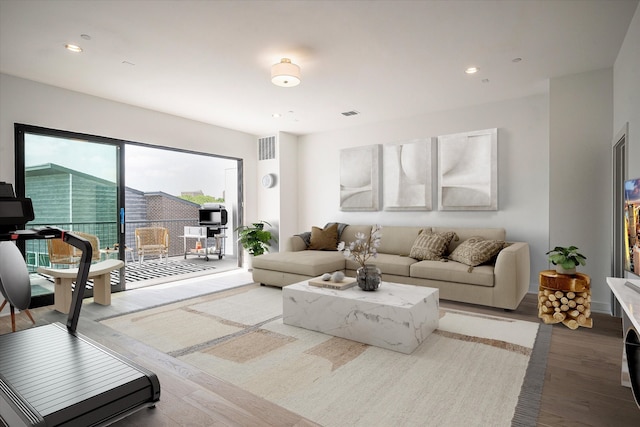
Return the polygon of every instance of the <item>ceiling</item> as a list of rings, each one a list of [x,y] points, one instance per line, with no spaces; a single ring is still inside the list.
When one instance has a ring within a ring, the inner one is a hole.
[[[0,0],[0,72],[92,95],[261,136],[281,131],[302,135],[537,94],[548,91],[548,78],[612,67],[639,1],[635,0],[536,0],[296,1],[135,1]],[[270,82],[270,67],[285,56],[301,67],[302,83],[294,88],[277,87]],[[83,47],[83,53],[71,53],[63,47],[68,42]],[[481,69],[471,76],[463,71],[472,65]],[[342,112],[357,110],[359,115],[343,116]]]

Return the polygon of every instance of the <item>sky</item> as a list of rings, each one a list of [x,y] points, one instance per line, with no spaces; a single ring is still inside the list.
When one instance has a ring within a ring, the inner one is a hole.
[[[145,192],[161,191],[178,197],[183,192],[203,191],[204,194],[216,197],[223,197],[225,182],[225,170],[232,169],[235,177],[236,161],[214,157],[128,144],[125,147],[125,186]],[[116,147],[109,145],[39,135],[27,134],[25,142],[25,162],[27,167],[49,163],[53,163],[112,182],[116,182]]]

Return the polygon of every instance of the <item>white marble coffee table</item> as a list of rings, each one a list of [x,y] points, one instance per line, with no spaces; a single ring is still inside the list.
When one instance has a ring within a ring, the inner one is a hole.
[[[439,289],[425,287],[383,282],[377,291],[367,292],[355,287],[343,290],[335,290],[311,286],[306,281],[283,287],[283,323],[408,354],[414,351],[439,325]]]

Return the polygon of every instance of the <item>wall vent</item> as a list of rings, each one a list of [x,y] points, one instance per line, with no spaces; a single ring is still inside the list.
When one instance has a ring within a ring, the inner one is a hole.
[[[276,138],[274,135],[269,137],[259,138],[258,140],[259,148],[258,146],[259,151],[259,155],[258,160],[267,160],[276,158],[275,151],[275,142]]]
[[[341,114],[348,117],[348,116],[352,116],[360,114],[359,112],[355,110],[351,110],[351,111],[342,112]]]

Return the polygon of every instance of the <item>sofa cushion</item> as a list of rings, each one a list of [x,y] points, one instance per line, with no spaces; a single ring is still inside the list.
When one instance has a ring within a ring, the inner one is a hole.
[[[356,233],[363,233],[367,239],[371,233],[372,229],[372,225],[350,225],[345,227],[340,237],[340,241],[344,241],[347,245],[352,242],[356,240]],[[384,228],[382,231],[384,232]]]
[[[431,227],[407,226],[409,227],[399,226],[383,226],[381,231],[382,235],[378,252],[381,253],[408,256],[416,238],[423,229],[431,232]]]
[[[284,252],[264,254],[253,258],[251,266],[255,269],[261,269],[277,271],[316,277],[326,273],[345,270],[345,257],[341,252],[333,251],[324,251],[305,250],[294,252]]]
[[[480,236],[474,236],[464,241],[449,255],[449,259],[462,263],[469,266],[474,267],[489,261],[498,254],[498,252],[504,248],[505,242],[501,240],[496,240],[486,239]]]
[[[417,262],[410,266],[410,273],[411,277],[416,278],[453,282],[482,286],[492,287],[494,284],[494,267],[491,265],[483,265],[476,267],[470,272],[467,265],[453,261],[446,262],[426,260]]]
[[[404,276],[408,277],[410,273],[410,266],[418,261],[410,257],[397,255],[378,253],[377,257],[371,258],[367,264],[375,265],[381,270],[383,275],[387,274],[399,276]],[[360,266],[358,263],[348,258],[346,265],[346,270],[357,270]]]
[[[334,223],[323,229],[316,227],[312,227],[310,242],[308,249],[313,250],[325,250],[336,251],[338,243],[338,223]]]
[[[453,232],[441,232],[435,233],[428,230],[422,230],[416,238],[410,251],[409,256],[417,260],[441,260],[452,239],[457,238],[457,235]]]

